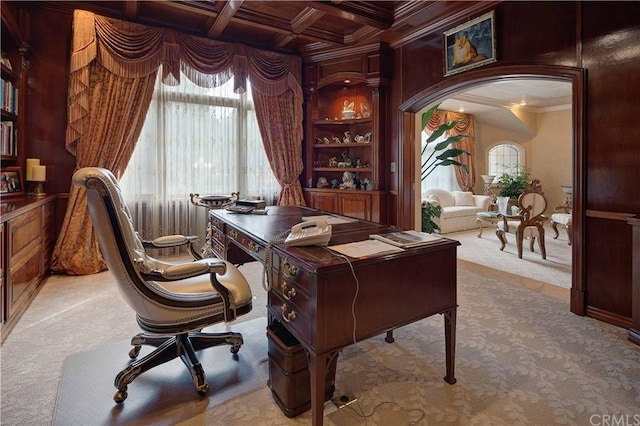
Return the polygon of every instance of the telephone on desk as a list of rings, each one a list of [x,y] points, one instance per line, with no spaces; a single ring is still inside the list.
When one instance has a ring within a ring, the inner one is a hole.
[[[293,226],[285,241],[285,246],[299,246],[322,245],[328,245],[331,235],[332,227],[325,220],[306,221]]]

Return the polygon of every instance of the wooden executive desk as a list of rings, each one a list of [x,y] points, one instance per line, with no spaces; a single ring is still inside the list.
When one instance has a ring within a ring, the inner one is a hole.
[[[444,239],[439,242],[391,255],[351,260],[357,279],[357,283],[346,260],[321,247],[297,247],[285,248],[283,244],[271,244],[270,264],[267,272],[272,286],[268,296],[268,323],[279,321],[297,338],[308,353],[311,385],[311,402],[313,425],[322,425],[327,366],[340,349],[357,341],[363,340],[438,313],[443,314],[445,329],[446,375],[444,380],[451,384],[455,383],[454,368],[455,348],[456,294],[456,249],[460,242]],[[237,264],[256,260],[264,262],[266,249],[272,239],[301,221],[301,216],[313,216],[327,213],[303,207],[268,207],[268,215],[243,215],[221,210],[210,210],[211,246],[219,256]],[[398,229],[360,220],[349,223],[334,225],[330,245],[365,240],[373,233],[380,233]],[[355,297],[355,328],[351,306]]]

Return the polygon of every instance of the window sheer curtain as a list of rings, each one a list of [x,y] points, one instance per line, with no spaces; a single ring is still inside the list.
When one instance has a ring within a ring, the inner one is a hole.
[[[454,169],[458,185],[462,191],[472,191],[475,184],[475,169],[474,165],[475,143],[475,129],[473,117],[469,114],[442,110],[436,110],[428,122],[424,130],[430,133],[436,130],[441,124],[450,123],[457,120],[457,125],[447,132],[451,136],[455,136],[463,134],[469,136],[451,144],[453,148],[460,148],[470,153],[470,155],[463,155],[456,157],[456,160],[468,167],[466,171],[460,167],[449,167]]]
[[[242,198],[257,197],[264,199],[269,206],[275,204],[281,189],[271,170],[260,135],[250,90],[239,93],[234,92],[234,78],[220,86],[208,89],[196,85],[186,78],[181,78],[179,86],[166,86],[158,76],[155,83],[154,93],[144,126],[131,159],[120,181],[123,194],[131,211],[135,229],[145,238],[153,238],[164,235],[179,234],[199,235],[204,242],[206,226],[206,209],[193,206],[189,201],[189,194],[230,194],[237,191]],[[166,249],[161,254],[168,255],[178,251]]]
[[[438,188],[450,191],[458,191],[460,190],[454,169],[459,167],[446,166],[444,167],[440,166],[435,168],[431,174],[421,181],[422,200],[426,198],[426,191],[432,188]],[[421,151],[424,150],[420,163],[424,163],[432,154],[436,145],[445,140],[448,136],[445,134],[428,145],[426,149],[424,149],[428,138],[432,132],[424,129],[421,133]]]
[[[157,28],[100,16],[77,9],[74,14],[69,84],[66,149],[78,158],[76,168],[92,166],[110,168],[120,179],[129,162],[140,133],[153,93],[153,85],[158,69],[162,66],[162,83],[169,85],[179,85],[183,75],[197,86],[209,88],[217,87],[234,78],[235,93],[245,93],[249,81],[254,92],[269,98],[268,106],[288,104],[286,110],[287,123],[279,123],[276,118],[262,124],[263,116],[258,116],[262,139],[269,152],[278,152],[288,158],[271,166],[282,188],[280,202],[291,203],[302,199],[302,189],[298,179],[301,169],[295,177],[282,166],[303,162],[291,158],[301,156],[302,134],[302,117],[301,58],[253,48],[236,43],[227,43],[182,33],[171,29]],[[66,213],[52,257],[52,270],[57,273],[88,274],[99,272],[106,268],[91,227],[84,192],[72,186]],[[296,130],[288,133],[279,132],[283,127]],[[132,103],[119,102],[123,98]],[[101,82],[115,82],[105,85]]]

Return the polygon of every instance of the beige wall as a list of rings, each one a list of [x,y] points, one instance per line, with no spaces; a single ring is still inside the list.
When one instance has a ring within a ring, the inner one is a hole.
[[[476,122],[476,184],[473,192],[480,194],[484,192],[484,184],[479,176],[486,173],[487,167],[486,153],[490,147],[501,141],[511,141],[519,143],[525,149],[525,163],[532,177],[540,180],[549,204],[547,212],[552,213],[553,207],[563,204],[564,194],[560,188],[561,185],[570,185],[572,181],[572,113],[571,108],[557,111],[543,112],[537,114],[537,132],[533,137],[513,131]]]

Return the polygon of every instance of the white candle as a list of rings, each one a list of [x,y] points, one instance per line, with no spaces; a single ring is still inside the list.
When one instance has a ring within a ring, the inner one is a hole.
[[[40,164],[40,159],[30,158],[29,157],[26,161],[26,180],[28,181],[32,181],[34,180],[33,175],[33,170],[34,166],[39,166]]]
[[[46,166],[42,165],[38,165],[33,167],[33,181],[43,182],[46,181]]]

